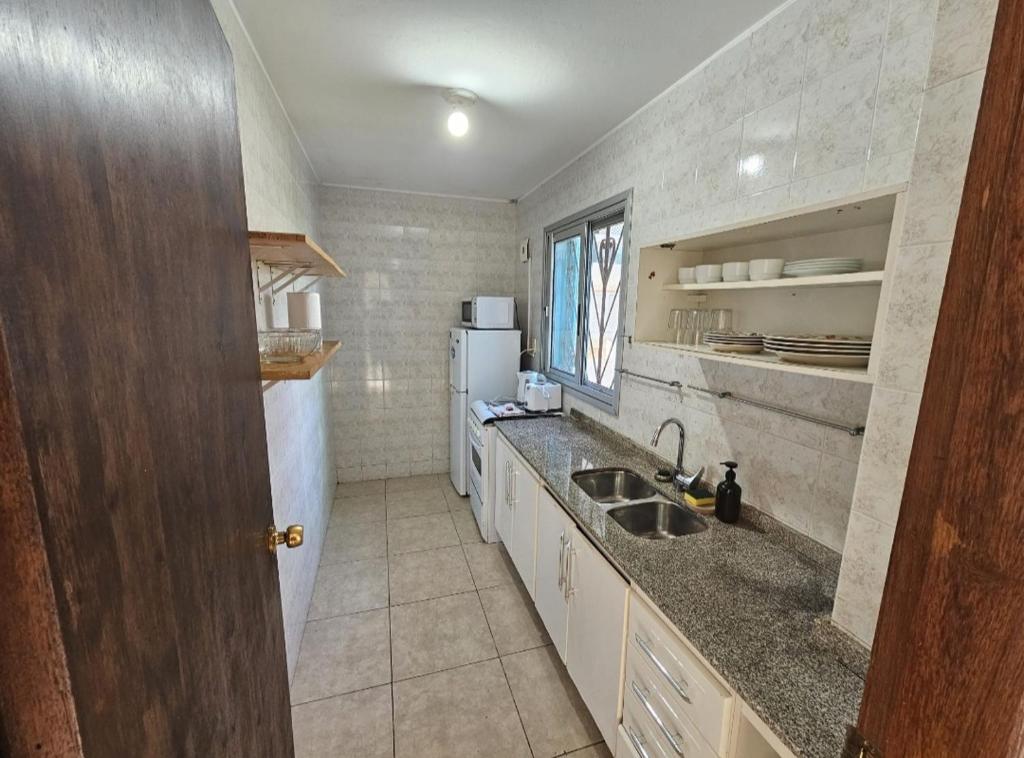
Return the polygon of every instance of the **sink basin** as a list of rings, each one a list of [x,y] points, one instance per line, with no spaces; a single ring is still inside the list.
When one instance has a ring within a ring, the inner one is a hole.
[[[571,478],[592,499],[600,503],[622,503],[654,497],[659,493],[639,475],[627,469],[617,468],[584,470],[572,474]]]
[[[648,539],[668,539],[701,532],[707,530],[707,525],[701,518],[679,505],[668,501],[654,500],[615,507],[608,510],[607,514],[617,522],[627,531],[634,535]]]

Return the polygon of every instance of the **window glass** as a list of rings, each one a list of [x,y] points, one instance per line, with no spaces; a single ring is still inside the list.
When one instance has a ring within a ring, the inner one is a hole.
[[[553,246],[551,325],[550,342],[550,363],[553,368],[569,374],[576,374],[580,293],[580,265],[582,238],[579,234],[555,242]]]
[[[619,318],[622,275],[622,234],[624,221],[620,218],[613,221],[607,221],[591,227],[587,274],[587,322],[585,352],[585,381],[610,390],[614,385],[616,377],[616,360],[621,326]]]

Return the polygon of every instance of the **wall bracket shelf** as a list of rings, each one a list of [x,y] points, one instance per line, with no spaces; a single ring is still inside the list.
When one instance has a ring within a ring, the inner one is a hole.
[[[262,381],[303,380],[312,379],[326,364],[341,346],[341,341],[324,340],[321,349],[304,357],[300,362],[284,363],[276,363],[264,362],[260,363]]]
[[[287,276],[345,277],[346,273],[341,268],[316,242],[304,234],[252,231],[248,231],[250,255],[255,262],[283,272]],[[272,286],[277,286],[272,278]]]

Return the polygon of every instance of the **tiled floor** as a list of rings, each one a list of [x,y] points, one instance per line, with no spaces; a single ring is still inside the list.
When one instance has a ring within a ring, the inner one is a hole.
[[[577,758],[599,758],[610,755],[557,655],[503,547],[482,543],[466,498],[459,497],[444,474],[341,485],[332,515],[291,693],[297,758],[454,758],[474,756],[481,758],[550,758],[567,754]]]

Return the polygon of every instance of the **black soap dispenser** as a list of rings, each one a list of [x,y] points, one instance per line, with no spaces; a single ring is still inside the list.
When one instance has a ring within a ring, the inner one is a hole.
[[[727,467],[725,478],[717,487],[715,501],[715,516],[721,521],[727,523],[734,523],[739,519],[741,507],[741,500],[742,488],[736,481],[735,469],[738,467],[738,463],[731,461],[726,461],[721,464]]]

